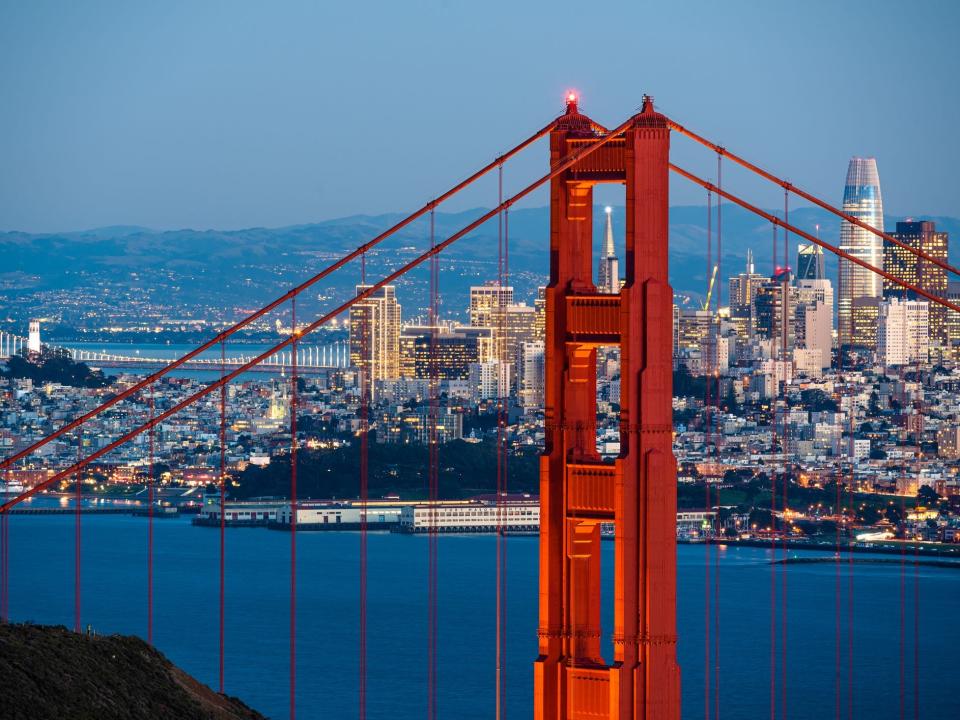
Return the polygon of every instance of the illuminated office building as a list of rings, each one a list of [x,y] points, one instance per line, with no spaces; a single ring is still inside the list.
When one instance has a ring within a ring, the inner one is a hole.
[[[823,249],[814,243],[809,244],[800,244],[798,248],[798,254],[797,271],[796,275],[798,280],[821,280],[825,278],[825,263]]]
[[[916,286],[937,297],[946,297],[948,285],[947,271],[933,263],[919,258],[908,250],[886,240],[884,246],[884,269],[899,280]],[[937,232],[934,221],[910,221],[898,222],[893,236],[906,245],[944,262],[948,262],[948,233]],[[941,305],[933,304],[929,309],[929,327],[931,344],[941,347],[949,345],[947,326],[947,315],[950,311]],[[923,298],[884,278],[884,295],[919,300]]]
[[[867,318],[865,313],[861,312],[859,337],[854,337],[854,302],[861,300],[872,300],[876,302],[860,303],[861,308],[875,307],[882,295],[883,285],[880,276],[852,262],[840,259],[839,264],[840,271],[838,301],[839,336],[842,344],[861,344],[857,341],[876,333],[863,325]],[[883,231],[883,209],[879,177],[875,158],[854,157],[850,161],[848,168],[842,206],[843,211],[876,229]],[[847,221],[841,221],[840,248],[847,253],[866,262],[879,269],[883,269],[883,240],[872,232]]]
[[[349,340],[351,365],[359,369],[363,389],[373,397],[377,381],[399,378],[399,341],[401,325],[401,306],[396,299],[394,285],[385,285],[367,298],[354,304],[349,311]],[[371,286],[359,284],[356,288],[358,294]]]

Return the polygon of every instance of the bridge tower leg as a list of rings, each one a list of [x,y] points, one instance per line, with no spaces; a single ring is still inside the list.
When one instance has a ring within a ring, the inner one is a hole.
[[[541,506],[539,655],[535,664],[535,720],[679,720],[680,682],[676,656],[676,463],[672,450],[672,291],[668,277],[668,193],[669,131],[665,117],[654,111],[652,99],[648,97],[630,128],[551,182],[550,282],[546,294],[545,411],[546,436],[541,465]],[[602,182],[620,182],[626,185],[626,281],[618,295],[599,294],[592,281],[592,186]],[[613,464],[603,463],[596,450],[596,350],[604,344],[621,347],[620,454]],[[573,97],[551,136],[551,165],[555,165],[606,131],[578,111]],[[601,651],[601,523],[615,528],[613,657],[605,661]]]

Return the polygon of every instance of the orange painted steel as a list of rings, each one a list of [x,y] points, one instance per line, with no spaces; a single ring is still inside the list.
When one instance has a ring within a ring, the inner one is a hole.
[[[680,676],[676,658],[676,463],[672,449],[672,292],[668,278],[668,208],[669,128],[667,119],[654,110],[652,99],[646,96],[641,112],[608,134],[607,146],[587,161],[575,163],[551,180],[550,282],[546,290],[545,449],[541,459],[541,506],[539,655],[534,666],[534,717],[538,720],[616,719],[621,720],[677,720],[680,715]],[[626,283],[618,295],[599,295],[593,283],[592,252],[593,185],[611,182],[626,184]],[[596,352],[599,345],[618,345],[621,350],[621,453],[613,465],[604,464],[596,451]],[[612,522],[615,530],[613,658],[601,655],[600,523]],[[580,147],[603,135],[570,98],[567,111],[551,133],[551,167],[557,167]]]
[[[835,207],[813,195],[767,171],[675,122],[668,119],[669,128],[699,143],[736,163],[759,176],[812,203],[846,221],[870,232],[888,242],[955,275],[960,275],[960,269],[938,258],[932,256],[920,249],[907,244],[895,237]],[[784,265],[789,264],[785,256]]]

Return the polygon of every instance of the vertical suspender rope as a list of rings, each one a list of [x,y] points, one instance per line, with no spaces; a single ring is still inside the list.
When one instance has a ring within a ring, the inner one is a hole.
[[[153,529],[155,494],[154,471],[154,428],[152,424],[148,432],[148,452],[147,475],[148,497],[148,529],[147,568],[147,643],[153,646],[153,594],[154,574],[153,570],[154,558],[154,527]],[[155,411],[155,403],[152,393],[148,400],[149,414],[152,423]]]
[[[854,616],[853,598],[854,586],[854,563],[852,539],[852,526],[856,516],[855,480],[852,456],[853,440],[853,412],[851,395],[848,410],[848,421],[850,440],[848,447],[850,462],[850,484],[848,490],[851,517],[848,524],[848,575],[847,599],[848,603],[847,632],[848,647],[847,652],[847,681],[848,691],[847,698],[848,720],[853,720],[854,700],[853,684],[854,656],[854,628],[853,624]]]
[[[367,321],[369,309],[364,309],[360,315],[362,325],[360,329],[360,359],[358,363],[360,396],[360,495],[361,507],[359,589],[359,658],[358,715],[360,720],[366,720],[367,664],[367,581],[368,565],[367,508],[369,481],[368,457],[369,405],[367,366],[369,342],[369,325]],[[365,252],[361,256],[361,286],[366,284],[366,271]]]
[[[220,455],[219,500],[220,504],[219,523],[219,648],[218,668],[219,692],[224,694],[225,656],[225,511],[226,475],[226,383],[220,387],[220,422],[219,433]],[[225,340],[220,342],[221,358],[221,378],[225,373]]]
[[[438,269],[438,257],[435,253],[429,259],[429,313],[432,330],[429,357],[428,474],[430,519],[428,533],[428,680],[427,720],[437,720],[437,657],[438,609],[437,605],[438,497],[438,429],[439,395],[437,386],[438,376],[436,349],[439,329],[437,313]],[[430,248],[435,246],[435,210],[430,211]]]
[[[711,626],[712,622],[711,603],[711,550],[710,539],[706,538],[704,546],[704,719],[711,720]],[[708,467],[710,462],[709,449],[711,430],[711,414],[710,393],[712,373],[710,364],[714,330],[711,317],[702,358],[705,372],[704,396],[704,458]],[[712,191],[707,190],[707,234],[706,277],[708,284],[712,275],[713,264],[712,249],[713,237],[712,218],[713,214]],[[709,513],[712,508],[709,475],[704,476],[705,512]]]
[[[770,720],[775,720],[777,715],[776,700],[776,679],[777,663],[776,658],[777,636],[776,598],[777,592],[776,577],[777,573],[776,554],[776,489],[777,485],[776,468],[775,462],[771,470],[770,538],[771,544],[770,616]],[[776,405],[779,394],[779,388],[771,401],[772,415],[771,419],[772,425],[771,450],[776,449],[777,439],[777,420]],[[773,259],[774,273],[776,269],[777,245],[777,226],[773,225]],[[777,339],[773,337],[773,350],[771,354],[775,363],[777,355],[776,351]],[[778,384],[777,366],[774,364],[774,380]]]
[[[290,412],[291,443],[290,448],[290,489],[291,501],[290,530],[291,534],[290,549],[290,649],[289,653],[290,713],[290,720],[295,720],[296,706],[296,585],[297,549],[296,542],[297,520],[297,399],[298,387],[297,364],[298,332],[296,314],[296,295],[291,300],[291,330],[293,337],[291,359],[291,377],[289,406]]]
[[[81,628],[81,524],[81,502],[82,496],[81,473],[79,469],[75,475],[75,495],[74,499],[75,507],[75,560],[74,617],[74,631],[79,633]],[[82,442],[83,434],[81,429],[77,431],[77,456],[78,462],[82,457]]]
[[[787,719],[787,605],[787,564],[784,562],[781,568],[781,669],[781,703],[783,720]],[[783,558],[786,562],[788,552],[787,535],[790,530],[788,523],[788,490],[791,464],[788,459],[789,445],[789,419],[787,415],[786,393],[784,393],[784,409],[782,454],[784,458],[783,486],[781,495],[783,511],[783,529],[782,534]],[[788,240],[789,232],[785,225],[783,236],[784,269],[782,290],[781,307],[782,362],[786,364],[788,356],[789,320],[789,244]],[[784,222],[789,224],[789,193],[784,189]],[[784,368],[784,385],[786,385],[786,373]]]
[[[496,450],[496,478],[495,489],[497,510],[495,582],[495,613],[495,720],[502,720],[503,705],[502,690],[503,668],[503,631],[502,624],[503,602],[502,554],[503,534],[503,515],[504,507],[502,474],[503,452],[503,399],[498,391]],[[497,297],[498,315],[498,345],[505,342],[504,309],[500,307],[501,295],[505,290],[504,263],[504,217],[502,211],[498,216],[498,293]],[[498,205],[502,205],[503,191],[503,163],[498,166]],[[504,361],[503,352],[498,359],[500,364]]]
[[[906,518],[907,512],[905,494],[901,494],[901,524],[904,530],[902,541],[900,547],[900,566],[899,578],[900,582],[899,595],[900,610],[899,615],[899,714],[900,720],[905,720],[906,716],[905,696],[906,676],[905,660],[906,656],[906,546],[907,539],[906,527]],[[908,480],[909,475],[904,472],[904,480]],[[909,487],[908,481],[905,487]]]
[[[506,714],[506,674],[505,670],[507,647],[507,618],[508,614],[507,593],[508,586],[507,563],[507,540],[506,533],[509,528],[509,505],[506,511],[507,526],[499,538],[501,542],[500,562],[501,566],[501,593],[500,634],[501,642],[500,659],[502,669],[500,686],[501,692],[500,696],[502,707],[500,720],[505,720]],[[508,474],[509,462],[507,439],[507,426],[509,419],[509,407],[506,407],[504,412],[502,454],[500,465],[501,469],[502,486],[501,490],[504,498],[508,498],[509,494]],[[509,256],[509,207],[504,212],[504,241],[503,246],[504,264],[504,273],[506,284],[510,285]]]
[[[841,559],[842,503],[841,485],[843,478],[842,464],[834,475],[836,490],[836,500],[833,514],[835,518],[835,673],[835,720],[840,720],[842,703],[842,654],[841,637],[842,633],[841,612]],[[838,322],[837,363],[838,372],[842,381],[844,361],[842,324]],[[838,258],[838,280],[837,299],[841,298],[843,290],[843,258]],[[840,441],[842,445],[842,431]]]
[[[720,666],[719,662],[720,646],[720,605],[719,546],[715,543],[713,547],[714,579],[714,634],[714,720],[720,719]],[[722,289],[723,285],[722,281],[717,284],[715,303],[718,335],[715,340],[716,368],[715,390],[716,394],[715,402],[718,410],[720,406],[719,363],[719,350],[720,308],[722,304]],[[716,255],[717,277],[722,279],[722,196],[718,195],[716,207],[717,217],[716,242]],[[722,188],[722,154],[717,154],[717,164],[718,188]],[[720,486],[718,486],[715,498],[717,506],[717,530],[720,531]],[[715,444],[722,439],[718,431],[715,435]]]
[[[919,647],[920,637],[920,584],[919,559],[919,545],[915,543],[914,548],[914,603],[914,635],[913,682],[913,698],[914,720],[919,720],[920,716],[920,651]]]
[[[496,688],[495,693],[496,711],[495,718],[502,720],[506,717],[505,685],[506,625],[506,533],[509,522],[509,504],[507,500],[507,429],[508,413],[503,390],[498,384],[496,469],[497,525],[496,548]],[[504,377],[504,370],[507,360],[507,328],[506,308],[503,304],[509,281],[508,227],[509,209],[498,215],[498,294],[497,298],[499,345],[501,349],[498,364],[499,380]],[[498,204],[502,204],[503,194],[503,162],[498,167]]]

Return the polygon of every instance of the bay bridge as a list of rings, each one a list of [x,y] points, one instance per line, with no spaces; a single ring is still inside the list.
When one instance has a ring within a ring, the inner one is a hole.
[[[257,365],[257,372],[288,373],[295,363],[299,373],[310,374],[331,369],[350,367],[349,345],[342,341],[324,345],[303,344],[292,350],[280,351]],[[119,351],[96,350],[90,347],[75,347],[44,344],[46,349],[67,354],[74,361],[90,364],[97,368],[134,369],[164,369],[173,358],[141,354],[139,350]],[[219,371],[225,368],[234,369],[247,364],[255,357],[254,353],[235,350],[221,358],[210,354],[193,357],[181,366],[183,370]],[[0,361],[24,352],[29,348],[28,338],[5,332],[0,332]],[[295,351],[298,358],[292,358]]]

